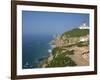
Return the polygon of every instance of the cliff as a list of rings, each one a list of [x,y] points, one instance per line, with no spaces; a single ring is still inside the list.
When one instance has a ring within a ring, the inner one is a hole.
[[[69,31],[65,32],[61,35],[56,36],[55,39],[50,42],[50,43],[52,47],[52,51],[50,55],[47,60],[46,59],[42,66],[43,67],[57,67],[72,66],[85,66],[89,65],[89,29],[81,29],[75,28],[77,29],[73,29]]]

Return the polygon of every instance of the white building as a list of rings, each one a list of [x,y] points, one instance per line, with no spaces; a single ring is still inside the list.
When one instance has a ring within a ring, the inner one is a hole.
[[[80,42],[88,41],[89,39],[89,35],[87,35],[83,37],[80,37]]]
[[[89,26],[86,25],[86,23],[82,23],[84,24],[80,25],[79,29],[89,29]]]

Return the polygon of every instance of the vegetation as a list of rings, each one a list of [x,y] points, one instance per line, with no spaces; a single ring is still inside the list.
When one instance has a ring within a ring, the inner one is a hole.
[[[75,46],[79,47],[88,46],[89,45],[89,41],[85,42],[80,42],[73,44],[66,46],[62,46],[62,48],[65,48]]]
[[[71,44],[66,46],[61,46],[64,48],[71,47],[76,45],[76,42],[75,44]]]
[[[60,47],[55,47],[54,49],[53,47],[52,54],[54,55],[58,53],[61,53],[63,49]]]
[[[74,29],[70,31],[68,31],[63,34],[62,35],[62,36],[71,37],[79,37],[84,36],[88,34],[89,34],[89,30],[87,29],[82,29],[82,30],[77,28],[75,29]]]
[[[52,52],[53,55],[60,54],[66,54],[70,55],[74,54],[74,50],[67,50],[62,48],[64,47],[60,48],[62,47],[57,47],[53,49]],[[65,50],[65,52],[62,51]]]
[[[72,66],[76,66],[76,64],[70,57],[66,56],[63,54],[59,54],[60,55],[56,55],[58,56],[56,57],[51,61],[49,62],[51,63],[47,63],[49,64],[45,67],[59,67]]]
[[[48,63],[46,67],[58,67],[71,66],[76,66],[76,63],[69,57],[66,55],[70,55],[74,54],[74,50],[68,51],[70,50],[68,50],[64,52],[61,51],[64,50],[64,49],[60,47],[57,47],[53,49],[52,52],[53,56],[53,60]]]
[[[65,53],[68,55],[73,55],[74,54],[74,50],[67,50]]]
[[[64,43],[65,41],[64,45],[62,45],[58,47],[53,48],[52,51],[53,59],[52,59],[49,61],[44,62],[46,65],[46,67],[59,67],[72,66],[76,66],[77,64],[72,60],[73,59],[69,56],[74,55],[75,52],[74,51],[73,47],[79,47],[88,46],[89,45],[89,41],[87,41],[81,42],[77,41],[77,38],[80,39],[80,37],[85,36],[89,34],[89,30],[87,29],[80,29],[76,28],[70,31],[65,32],[60,36],[60,40],[58,41],[61,41],[61,38]],[[72,42],[71,44],[71,41],[73,41],[74,41],[74,43]],[[70,42],[70,44],[65,43],[68,42],[69,43]],[[72,39],[74,39],[75,37],[75,41]],[[69,39],[71,38],[71,40]]]
[[[81,42],[77,43],[77,46],[79,47],[88,46],[88,42]]]

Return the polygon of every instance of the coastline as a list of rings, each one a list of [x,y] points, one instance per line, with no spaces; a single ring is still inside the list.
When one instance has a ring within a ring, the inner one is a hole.
[[[51,48],[51,49],[48,50],[49,54],[48,58],[46,59],[45,60],[42,65],[42,68],[51,67],[57,67],[64,66],[62,67],[67,66],[88,66],[89,64],[89,36],[87,32],[87,35],[84,35],[80,37],[67,37],[67,39],[64,35],[62,36],[63,35],[58,35],[52,40],[51,40],[49,44],[50,44]],[[56,59],[60,60],[59,59],[61,58],[61,61],[58,61]],[[63,63],[63,62],[65,58],[66,62]],[[67,64],[68,60],[70,63]],[[78,30],[77,28],[76,32]],[[57,65],[56,64],[57,61]],[[61,64],[63,65],[60,65]]]

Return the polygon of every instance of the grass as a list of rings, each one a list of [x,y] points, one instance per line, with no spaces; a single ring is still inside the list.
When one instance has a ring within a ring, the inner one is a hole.
[[[75,44],[71,44],[66,46],[62,46],[62,48],[71,47],[76,45],[76,42]]]
[[[53,60],[48,63],[48,66],[45,67],[59,67],[72,66],[76,66],[76,63],[69,57],[67,57],[63,54],[59,54],[58,56],[53,59]]]
[[[70,31],[68,31],[63,34],[62,35],[62,36],[71,37],[79,37],[84,36],[88,34],[89,34],[89,30],[87,29],[81,29],[75,28],[77,29],[74,29]]]
[[[79,47],[88,46],[88,43],[86,42],[79,42],[74,44],[73,44],[60,47],[56,47],[52,49],[53,59],[54,60],[52,60],[49,62],[48,62],[46,67],[59,67],[72,66],[76,66],[77,64],[68,56],[65,55],[73,55],[74,54],[74,50],[67,50],[63,48],[67,48],[75,46]],[[67,38],[68,38],[72,37],[72,38],[84,36],[88,34],[89,34],[89,30],[87,29],[81,29],[75,28],[77,29],[74,29],[70,31],[64,32],[61,37],[61,39],[64,35],[65,37],[64,41],[65,40],[66,42]],[[65,51],[65,52],[62,51],[66,50]]]
[[[63,49],[60,47],[55,47],[54,49],[53,47],[52,54],[55,55],[57,53],[61,53]]]
[[[80,42],[76,44],[77,46],[78,47],[82,47],[90,45],[87,43],[89,42]]]
[[[66,50],[68,51],[64,52],[65,53],[68,55],[73,55],[74,54],[74,50]]]

